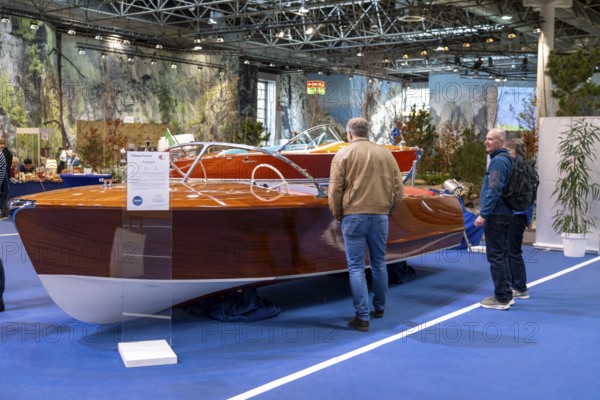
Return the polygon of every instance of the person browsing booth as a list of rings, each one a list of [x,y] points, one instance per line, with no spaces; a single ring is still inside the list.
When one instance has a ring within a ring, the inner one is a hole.
[[[347,324],[352,328],[362,331],[369,331],[370,316],[368,287],[365,276],[365,258],[367,247],[372,274],[374,317],[380,318],[384,316],[388,287],[388,277],[385,256],[388,233],[388,217],[403,199],[403,187],[401,173],[395,160],[388,148],[372,143],[369,139],[369,128],[368,121],[362,118],[353,118],[348,121],[346,126],[347,134],[350,145],[337,152],[332,161],[328,195],[329,207],[336,220],[340,222],[344,242],[355,315]]]

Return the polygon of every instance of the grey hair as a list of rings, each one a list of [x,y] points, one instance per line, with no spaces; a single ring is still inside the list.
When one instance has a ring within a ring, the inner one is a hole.
[[[506,141],[505,145],[507,148],[515,150],[516,155],[518,155],[524,158],[525,158],[526,154],[526,146],[524,141],[520,139],[510,139]]]
[[[361,137],[368,138],[369,134],[369,125],[367,119],[356,117],[358,118],[353,118],[348,121],[346,125],[346,130],[352,133],[356,137]]]

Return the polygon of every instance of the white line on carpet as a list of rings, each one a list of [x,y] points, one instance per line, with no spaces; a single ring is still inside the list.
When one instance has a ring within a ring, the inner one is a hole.
[[[278,379],[238,395],[230,398],[229,400],[237,400],[248,399],[278,387],[342,362],[387,344],[417,333],[430,327],[461,315],[480,307],[479,302],[474,304],[411,328],[389,337],[325,361],[308,368]],[[528,287],[532,287],[584,267],[590,264],[600,261],[600,256],[589,260],[535,281],[529,284]]]

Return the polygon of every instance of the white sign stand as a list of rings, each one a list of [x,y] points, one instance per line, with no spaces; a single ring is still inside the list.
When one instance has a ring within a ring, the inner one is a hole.
[[[124,363],[127,368],[134,367],[153,366],[160,365],[177,364],[177,356],[166,341],[167,340],[150,340],[152,341],[130,342],[124,342],[118,343],[118,349]]]
[[[169,152],[128,152],[127,200],[127,211],[169,210]],[[136,367],[177,364],[177,356],[165,339],[118,343],[118,350],[124,363],[127,368]]]

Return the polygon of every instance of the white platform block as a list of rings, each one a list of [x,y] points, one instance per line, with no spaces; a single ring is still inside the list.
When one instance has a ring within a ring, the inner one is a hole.
[[[118,343],[118,349],[124,363],[127,368],[132,367],[155,366],[158,365],[177,364],[177,357],[169,345],[165,340],[154,340],[150,341],[130,342],[124,342]]]

